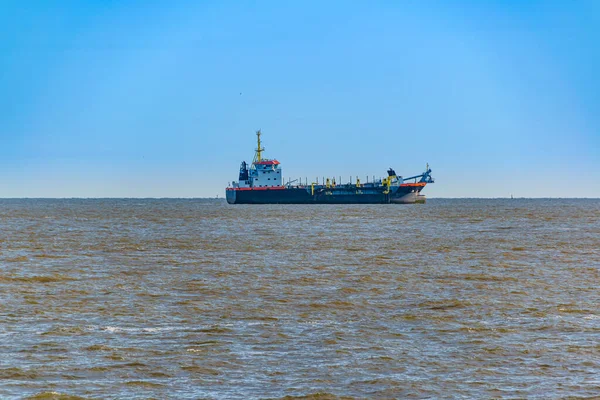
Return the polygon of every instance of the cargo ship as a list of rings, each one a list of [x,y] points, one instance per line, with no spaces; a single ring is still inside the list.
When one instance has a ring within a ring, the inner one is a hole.
[[[261,145],[261,130],[256,132],[258,144],[253,161],[250,166],[243,160],[241,164],[238,181],[231,182],[226,189],[226,199],[229,204],[391,204],[404,204],[425,203],[425,196],[420,194],[427,184],[435,182],[428,164],[424,173],[406,178],[399,176],[391,167],[387,171],[387,176],[383,178],[368,180],[362,183],[358,177],[354,180],[350,178],[349,182],[342,184],[340,179],[322,177],[320,183],[318,178],[309,184],[306,178],[304,184],[298,180],[283,182],[281,164],[275,159],[268,159],[261,157],[265,149]]]

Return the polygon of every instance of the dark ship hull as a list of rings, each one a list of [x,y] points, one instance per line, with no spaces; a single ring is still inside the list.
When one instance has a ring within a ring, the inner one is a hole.
[[[425,202],[425,196],[420,195],[421,190],[425,187],[425,183],[412,183],[410,184],[403,184],[398,187],[387,190],[383,187],[357,187],[353,185],[344,185],[328,188],[316,188],[309,186],[245,188],[228,188],[225,193],[228,204],[387,204],[391,203],[404,204],[421,203]]]

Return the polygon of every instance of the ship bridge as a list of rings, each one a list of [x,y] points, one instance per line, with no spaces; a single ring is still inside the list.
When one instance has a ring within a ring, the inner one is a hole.
[[[261,161],[252,163],[254,168],[250,171],[250,177],[252,177],[253,187],[269,187],[282,186],[282,181],[280,163],[276,160],[263,160]]]
[[[241,163],[239,180],[237,183],[233,182],[234,187],[249,188],[257,188],[280,187],[282,186],[282,174],[280,166],[280,162],[274,159],[262,159],[262,153],[265,149],[261,145],[261,141],[260,139],[261,133],[260,129],[256,132],[258,145],[255,151],[255,156],[250,168],[248,168],[246,162]]]

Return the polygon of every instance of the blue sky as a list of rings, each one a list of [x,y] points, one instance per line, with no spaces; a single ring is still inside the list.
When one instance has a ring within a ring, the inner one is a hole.
[[[429,161],[437,182],[425,190],[432,197],[600,197],[600,3],[593,1],[267,1],[4,1],[0,18],[0,197],[204,197],[223,196],[228,182],[236,179],[241,160],[252,161],[256,129],[262,129],[267,156],[281,160],[285,178],[384,175],[388,166],[405,176],[421,172]]]

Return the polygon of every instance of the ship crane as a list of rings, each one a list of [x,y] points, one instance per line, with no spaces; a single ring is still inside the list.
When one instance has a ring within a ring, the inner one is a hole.
[[[431,176],[431,174],[432,170],[430,169],[428,163],[427,166],[426,171],[422,174],[415,176],[404,178],[404,180],[408,180],[415,179],[415,181],[420,178],[419,182],[428,183],[434,183],[434,179]]]

